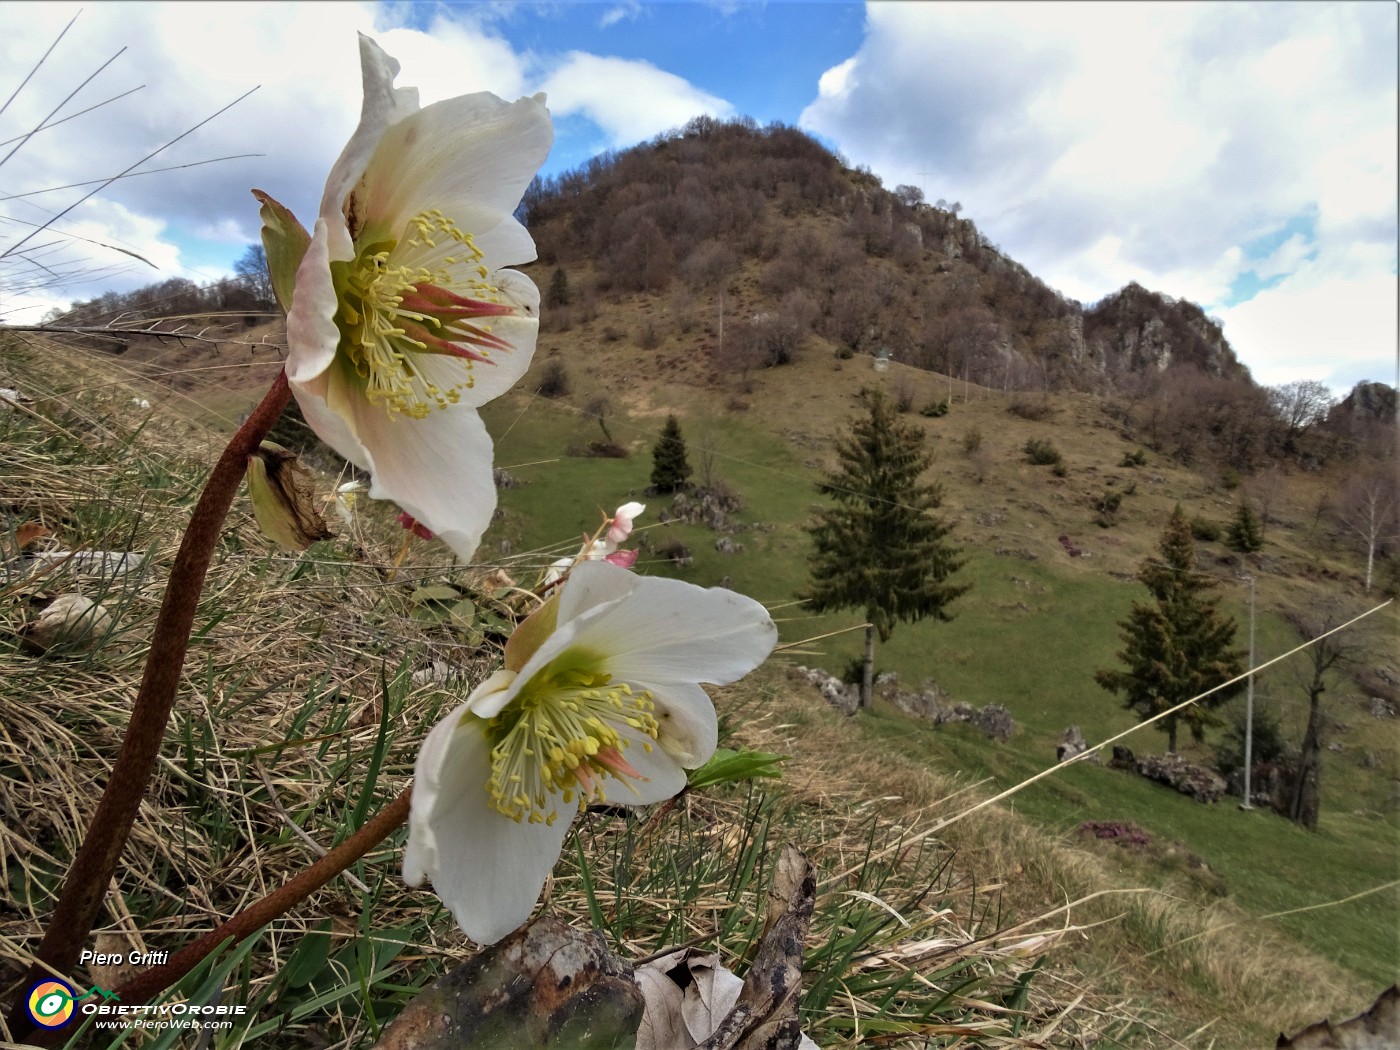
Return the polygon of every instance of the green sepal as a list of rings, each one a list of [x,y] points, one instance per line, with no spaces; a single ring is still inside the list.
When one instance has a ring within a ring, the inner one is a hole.
[[[261,234],[274,293],[284,313],[290,311],[296,280],[296,273],[310,243],[310,236],[302,225],[290,211],[263,191],[254,188],[251,193],[260,202]]]

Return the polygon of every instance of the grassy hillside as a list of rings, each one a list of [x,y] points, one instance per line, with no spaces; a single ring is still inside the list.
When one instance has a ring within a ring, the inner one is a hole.
[[[1005,395],[973,388],[944,417],[918,421],[940,454],[933,471],[945,486],[945,506],[968,558],[962,576],[974,589],[956,604],[954,622],[901,627],[876,663],[910,685],[933,680],[954,700],[1007,705],[1020,728],[1010,745],[991,744],[966,727],[915,727],[894,710],[877,715],[891,724],[885,737],[941,768],[1007,787],[1053,763],[1058,734],[1073,723],[1092,743],[1132,727],[1136,720],[1093,682],[1093,670],[1114,665],[1119,642],[1116,623],[1146,592],[1130,578],[1176,504],[1216,521],[1228,521],[1236,499],[1221,483],[1149,455],[1144,466],[1121,467],[1125,454],[1139,450],[1109,427],[1101,406],[1083,395],[1049,399],[1051,419],[1029,422],[1008,411]],[[488,410],[499,438],[499,460],[530,485],[502,493],[507,516],[501,528],[517,551],[546,544],[551,519],[581,530],[595,526],[599,509],[639,495],[645,485],[660,412],[681,414],[692,449],[714,448],[714,471],[744,497],[739,555],[714,551],[715,534],[702,526],[651,526],[653,548],[680,537],[695,553],[694,564],[680,570],[657,558],[646,567],[709,585],[723,580],[774,605],[788,604],[804,582],[805,522],[831,434],[852,409],[850,389],[858,382],[922,384],[921,399],[945,392],[947,379],[922,372],[867,373],[859,360],[835,372],[815,361],[758,375],[745,412],[711,414],[695,392],[656,383],[647,414],[608,420],[614,435],[628,435],[636,453],[630,461],[564,457],[567,446],[584,444],[597,426],[572,407],[587,391],[563,404],[518,395]],[[1127,820],[1200,860],[1210,903],[1225,898],[1253,916],[1313,907],[1391,882],[1397,869],[1395,791],[1400,734],[1393,720],[1373,717],[1358,684],[1342,677],[1327,696],[1333,719],[1347,726],[1326,756],[1321,834],[1311,836],[1271,813],[1242,813],[1228,802],[1208,807],[1109,769],[1078,766],[1019,795],[1012,805],[1059,835],[1085,820]],[[1300,640],[1282,613],[1321,604],[1341,590],[1358,599],[1354,558],[1304,521],[1316,478],[1289,478],[1262,554],[1245,560],[1217,544],[1202,544],[1203,569],[1220,577],[1223,608],[1241,624],[1240,645],[1246,644],[1247,571],[1257,576],[1259,662],[1293,648]],[[1391,890],[1324,913],[1303,912],[1267,921],[1370,982],[1385,983],[1398,970],[1394,931],[1400,894]],[[1260,675],[1259,706],[1276,714],[1290,740],[1300,740],[1305,716],[1301,656]],[[783,638],[793,643],[853,626],[855,616],[811,617],[790,604],[782,613]],[[804,646],[803,661],[839,673],[858,652],[860,635],[853,633]],[[1026,463],[1018,450],[1034,435],[1054,441],[1070,467],[1064,479]],[[1092,498],[1106,487],[1129,488],[1115,526],[1095,525]],[[1389,611],[1368,627],[1372,662],[1385,662],[1396,622]],[[972,427],[982,431],[987,463],[969,463],[959,437]],[[1128,742],[1141,753],[1164,750],[1165,738],[1149,729]],[[1057,538],[1066,533],[1087,556],[1071,557]],[[1209,762],[1214,736],[1191,752]],[[607,386],[607,360],[590,361]],[[815,387],[845,386],[817,397]]]
[[[1312,836],[1265,812],[1241,813],[1228,801],[1209,807],[1110,769],[1077,764],[986,810],[972,806],[1052,764],[1059,731],[1076,723],[1092,743],[1131,726],[1134,719],[1093,683],[1092,670],[1113,664],[1117,621],[1143,590],[1130,579],[1173,506],[1224,523],[1240,495],[1218,473],[1190,471],[1149,453],[1141,466],[1120,465],[1138,449],[1097,399],[1056,394],[1013,413],[1014,396],[896,365],[885,374],[811,347],[789,367],[718,377],[677,343],[649,353],[601,335],[602,321],[543,341],[540,360],[563,360],[573,391],[556,401],[520,389],[486,410],[500,465],[524,484],[501,491],[502,514],[483,551],[524,583],[628,497],[649,501],[641,570],[730,585],[770,604],[788,648],[772,669],[723,699],[731,739],[793,756],[770,803],[729,796],[698,812],[712,829],[763,822],[817,854],[836,925],[854,887],[903,908],[923,879],[966,939],[997,930],[1063,930],[1032,988],[1032,1031],[1070,1011],[1049,1041],[1095,1037],[1115,1046],[1264,1045],[1278,1030],[1360,1009],[1397,973],[1396,721],[1372,717],[1354,683],[1339,677],[1328,694],[1341,750],[1325,753],[1321,829]],[[399,539],[376,508],[357,521],[349,539],[295,559],[269,555],[241,508],[230,531],[163,794],[173,806],[156,816],[206,858],[191,872],[186,853],[157,848],[134,876],[127,907],[168,940],[185,919],[159,887],[192,878],[211,912],[236,907],[223,882],[254,869],[269,884],[300,861],[251,759],[269,763],[285,807],[324,836],[364,797],[383,797],[406,775],[418,734],[449,698],[431,688],[379,692],[379,668],[443,656],[471,677],[481,671],[410,599],[413,583],[468,579],[434,546],[415,548],[400,581],[384,579]],[[50,364],[67,349],[7,349],[2,384],[43,393],[35,414],[3,420],[8,467],[0,476],[7,531],[23,516],[55,522],[66,543],[156,551],[150,576],[119,598],[133,636],[74,663],[38,663],[6,642],[7,724],[34,692],[105,697],[87,708],[76,697],[16,742],[19,756],[61,741],[51,758],[7,758],[6,808],[17,815],[53,789],[86,800],[114,740],[165,560],[200,467],[219,440],[208,421],[235,417],[256,382],[228,383],[230,356],[180,364],[182,388],[173,394],[141,373],[168,370],[157,347],[143,367],[102,357],[74,367],[58,387]],[[885,703],[852,722],[781,671],[785,661],[841,670],[858,649],[855,616],[810,617],[793,602],[804,581],[805,524],[831,443],[866,382],[922,405],[950,397],[948,415],[916,421],[926,432],[972,586],[951,623],[902,626],[876,660],[910,686],[932,679],[955,700],[1007,705],[1019,726],[1010,743],[993,744],[965,726],[922,726]],[[1326,477],[1288,474],[1274,502],[1265,551],[1249,560],[1204,543],[1202,568],[1220,574],[1224,607],[1244,623],[1243,571],[1259,576],[1259,653],[1266,658],[1298,643],[1282,613],[1357,590],[1358,558],[1311,513]],[[736,554],[720,553],[704,525],[656,524],[669,499],[645,500],[651,446],[668,411],[680,416],[694,465],[740,495]],[[383,975],[382,1009],[463,950],[447,924],[398,891],[378,901],[375,924],[427,946]],[[37,839],[41,853],[9,868],[18,907],[5,916],[11,938],[31,937],[78,824],[57,817]],[[855,988],[857,1024],[917,1013],[917,994],[889,1003],[845,970],[837,983],[817,979],[805,1022],[825,1047],[855,1039],[838,987]],[[370,1032],[348,985],[319,1012],[297,1014],[299,996],[260,962],[250,972],[252,995],[285,995],[298,1025]],[[328,892],[272,936],[273,958],[325,920],[335,949],[355,943],[344,899]],[[1301,733],[1301,694],[1287,666],[1269,672],[1259,690],[1295,740]],[[630,913],[623,939],[637,957],[679,939],[669,920]],[[970,963],[998,1003],[1033,960],[996,955]],[[387,703],[396,733],[381,784],[355,784]],[[1087,840],[1074,831],[1083,820],[1132,822],[1151,840],[1138,848]],[[569,455],[604,435],[585,407],[606,396],[606,425],[629,459]],[[1019,453],[1031,436],[1053,441],[1068,466],[1062,478]],[[591,914],[574,874],[562,873],[557,908]],[[1107,488],[1126,491],[1114,526],[1097,525],[1095,501]],[[9,580],[8,629],[25,622],[29,595]],[[680,569],[654,553],[677,538],[691,547],[694,562]],[[1148,729],[1128,742],[1139,751],[1161,750],[1163,738]],[[1396,622],[1389,610],[1378,629],[1381,665]],[[889,847],[900,860],[892,875],[867,855]],[[627,303],[609,321],[627,328],[645,307]],[[676,825],[675,849],[703,847]],[[220,799],[235,797],[244,814],[231,822]],[[389,850],[366,869],[393,875]],[[885,947],[917,940],[889,929]],[[926,846],[901,851],[899,843],[924,834]],[[155,400],[150,418],[129,397]],[[1061,534],[1088,556],[1070,557]]]

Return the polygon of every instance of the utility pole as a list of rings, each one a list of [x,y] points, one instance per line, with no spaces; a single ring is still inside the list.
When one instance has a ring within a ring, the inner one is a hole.
[[[1252,755],[1252,724],[1254,685],[1255,647],[1255,579],[1251,574],[1248,578],[1249,584],[1249,595],[1250,635],[1246,707],[1246,726],[1244,750],[1244,782],[1243,801],[1240,807],[1243,810],[1253,810],[1251,789]]]

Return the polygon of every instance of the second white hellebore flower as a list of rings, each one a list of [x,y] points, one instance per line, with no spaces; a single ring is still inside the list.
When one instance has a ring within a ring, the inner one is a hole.
[[[717,713],[700,683],[728,684],[746,675],[766,659],[778,638],[773,622],[759,602],[723,588],[705,589],[677,580],[640,576],[600,560],[578,564],[553,597],[519,626],[505,649],[505,667],[491,676],[429,733],[416,762],[404,876],[415,887],[427,877],[468,937],[481,944],[493,944],[527,920],[560,853],[573,813],[591,801],[642,806],[672,797],[686,784],[686,769],[702,765],[716,751]]]
[[[463,96],[419,108],[417,90],[392,86],[400,65],[367,37],[360,37],[364,98],[359,125],[329,175],[315,228],[298,267],[288,317],[287,377],[308,423],[338,454],[372,474],[371,498],[391,500],[467,559],[473,554],[496,505],[489,436],[474,408],[500,395],[518,380],[530,362],[537,338],[539,294],[531,280],[503,267],[535,259],[534,242],[512,213],[552,145],[553,128],[542,95],[509,103],[487,92]]]

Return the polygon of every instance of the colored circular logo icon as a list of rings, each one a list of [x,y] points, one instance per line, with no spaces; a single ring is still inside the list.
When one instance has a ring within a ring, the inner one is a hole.
[[[30,990],[27,1001],[28,1010],[32,1019],[40,1025],[51,1028],[59,1028],[69,1023],[73,1016],[76,997],[73,988],[61,980],[49,979],[35,984]]]

